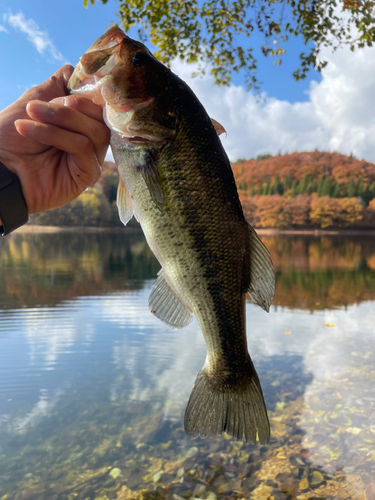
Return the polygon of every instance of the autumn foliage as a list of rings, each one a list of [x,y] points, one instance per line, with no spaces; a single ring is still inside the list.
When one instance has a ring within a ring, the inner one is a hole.
[[[294,153],[290,155],[271,157],[267,155],[256,160],[240,161],[232,165],[246,219],[256,227],[267,228],[352,228],[356,227],[375,228],[375,165],[336,153],[331,154],[316,151],[311,153]]]
[[[270,156],[261,161],[257,160],[248,160],[236,162],[232,166],[238,186],[245,181],[249,189],[252,184],[257,184],[264,181],[265,177],[269,176],[271,184],[279,177],[281,183],[287,184],[289,177],[292,182],[296,180],[301,181],[305,175],[314,177],[317,183],[322,176],[328,176],[334,184],[336,180],[341,187],[348,186],[352,178],[355,182],[362,176],[364,184],[371,184],[375,179],[375,164],[368,163],[364,160],[358,160],[350,156],[342,155],[338,153],[331,153],[315,151],[313,152],[294,153],[281,156]]]
[[[232,165],[233,170],[245,216],[254,227],[261,228],[375,228],[375,165],[346,156],[315,151],[311,153],[295,153],[288,155],[272,157],[268,155],[259,156],[257,160],[240,161]],[[71,203],[54,211],[33,215],[31,219],[32,223],[42,225],[75,226],[84,225],[98,227],[121,226],[116,205],[116,197],[119,178],[118,170],[114,162],[105,162],[101,178],[99,182]]]

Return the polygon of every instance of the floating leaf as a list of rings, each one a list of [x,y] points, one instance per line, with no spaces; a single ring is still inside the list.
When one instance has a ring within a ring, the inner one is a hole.
[[[333,323],[332,323],[327,322],[323,324],[324,326],[331,327],[336,327],[337,325]]]

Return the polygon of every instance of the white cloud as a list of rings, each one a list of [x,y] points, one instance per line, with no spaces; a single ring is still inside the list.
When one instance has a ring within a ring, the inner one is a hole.
[[[28,40],[32,43],[40,54],[48,53],[56,60],[61,61],[64,59],[61,53],[57,49],[49,37],[47,33],[41,30],[36,22],[32,19],[26,19],[23,13],[14,14],[8,13],[3,16],[4,21],[10,24],[15,29],[19,30],[26,35]]]
[[[375,101],[374,97],[375,79],[375,51],[369,47],[352,53],[347,47],[332,54],[328,51],[321,56],[330,62],[322,73],[322,82],[312,82],[308,95],[310,99],[306,102],[293,104],[267,96],[266,102],[258,102],[256,97],[240,86],[218,87],[213,84],[213,79],[209,76],[199,79],[191,79],[192,68],[178,61],[174,63],[172,69],[190,85],[206,108],[209,114],[223,125],[227,132],[227,137],[222,136],[223,145],[232,161],[238,158],[248,158],[267,152],[273,154],[297,151],[310,151],[316,149],[353,155],[375,163]]]
[[[0,27],[0,32],[3,32],[8,33],[7,29],[3,26],[1,24]]]

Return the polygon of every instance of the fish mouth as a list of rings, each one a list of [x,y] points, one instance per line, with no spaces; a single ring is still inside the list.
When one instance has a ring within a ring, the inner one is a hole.
[[[102,77],[99,78],[95,75],[88,75],[84,74],[83,69],[79,67],[80,63],[79,63],[68,81],[67,88],[70,94],[82,95],[90,98],[96,104],[103,106],[106,104],[104,100],[102,95],[101,90],[103,84]]]

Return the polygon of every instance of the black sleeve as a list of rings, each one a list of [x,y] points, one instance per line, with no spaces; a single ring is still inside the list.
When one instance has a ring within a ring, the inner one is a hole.
[[[0,226],[0,235],[4,236],[21,226],[27,223],[28,219],[28,210],[26,202],[23,195],[20,182],[17,176],[11,172],[0,162],[0,216],[2,220],[2,226]]]

